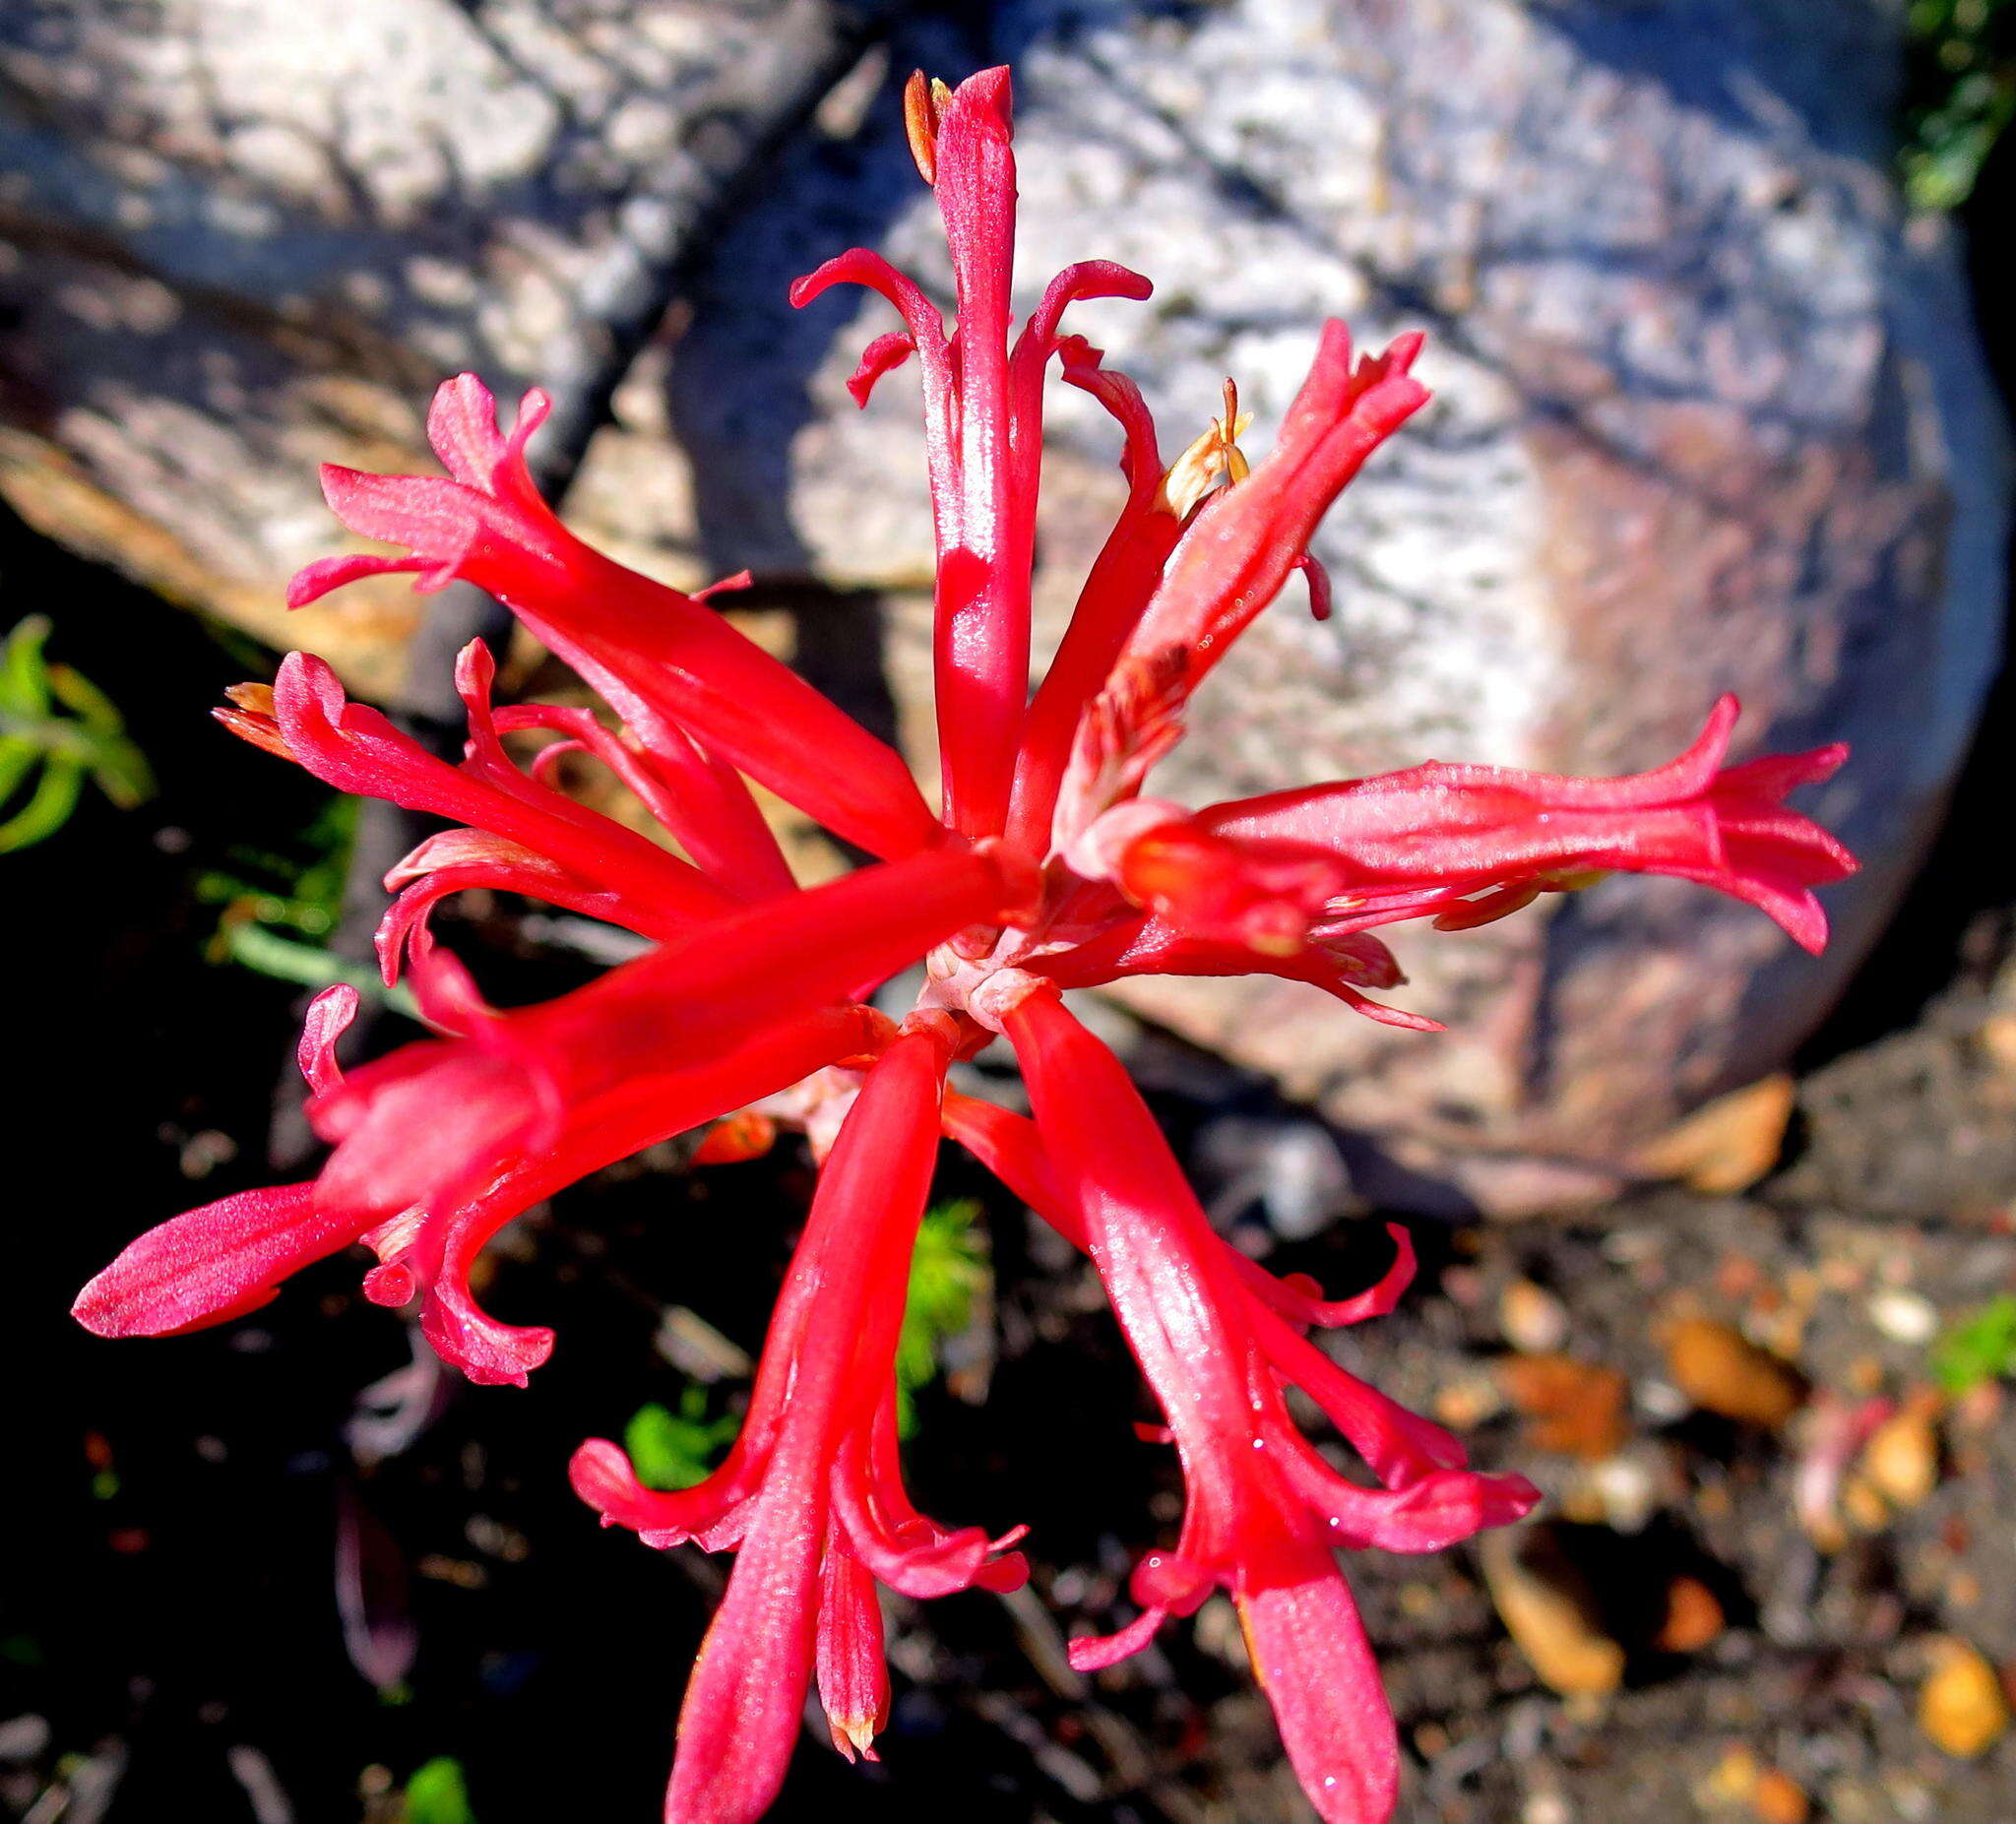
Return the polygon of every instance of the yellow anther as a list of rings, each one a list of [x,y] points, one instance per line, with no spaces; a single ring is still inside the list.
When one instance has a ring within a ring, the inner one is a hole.
[[[1250,466],[1237,441],[1251,427],[1252,413],[1239,413],[1235,382],[1228,378],[1224,383],[1224,412],[1183,453],[1166,473],[1156,501],[1158,508],[1179,519],[1186,518],[1209,494],[1223,485],[1235,485],[1250,474]]]
[[[953,98],[953,91],[942,80],[926,77],[922,70],[915,70],[907,82],[904,96],[905,123],[910,149],[919,173],[927,184],[935,186],[937,135],[944,113]]]

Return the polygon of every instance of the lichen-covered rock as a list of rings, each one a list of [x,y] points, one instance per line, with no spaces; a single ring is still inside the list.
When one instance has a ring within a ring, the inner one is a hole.
[[[321,650],[377,692],[394,689],[414,601],[398,580],[287,617],[280,596],[290,570],[331,548],[332,527],[314,486],[318,461],[399,470],[427,462],[420,418],[440,377],[472,366],[505,394],[536,379],[558,396],[557,445],[569,440],[569,413],[600,413],[611,323],[663,306],[662,273],[765,141],[815,102],[858,22],[845,0],[354,0],[325,8],[275,0],[197,0],[165,10],[103,0],[26,0],[0,16],[0,489],[28,520],[180,598],[203,603],[278,643]]]
[[[1226,373],[1258,414],[1257,453],[1301,374],[1323,315],[1344,315],[1370,346],[1419,324],[1437,403],[1388,445],[1331,517],[1316,545],[1340,586],[1337,618],[1313,625],[1293,590],[1247,637],[1196,706],[1193,737],[1156,788],[1198,800],[1439,758],[1608,773],[1660,762],[1683,745],[1720,690],[1744,697],[1740,752],[1845,737],[1857,756],[1812,807],[1864,857],[1862,876],[1828,895],[1839,937],[1825,961],[1801,957],[1761,916],[1671,881],[1612,881],[1457,942],[1401,934],[1407,1004],[1451,1023],[1443,1038],[1353,1023],[1311,989],[1261,980],[1128,984],[1135,1007],[1250,1066],[1493,1205],[1587,1194],[1686,1108],[1780,1062],[1825,1010],[1899,893],[1936,820],[1997,658],[2007,482],[2004,437],[1945,224],[1905,220],[1888,174],[1897,9],[1878,4],[1364,4],[1359,0],[1262,0],[1176,11],[1089,1],[1004,8],[1017,55],[1024,283],[1078,257],[1115,257],[1155,277],[1153,302],[1090,306],[1076,321],[1146,388],[1173,452],[1215,409]],[[894,142],[796,159],[704,281],[670,394],[707,454],[724,511],[711,518],[717,565],[806,563],[835,579],[903,589],[928,560],[926,503],[902,378],[856,416],[840,386],[880,306],[862,308],[847,334],[791,322],[772,296],[790,269],[858,237],[930,274],[927,204]],[[1112,505],[1110,431],[1069,398],[1055,411],[1041,604],[1059,613]],[[891,637],[898,681],[922,676],[921,601],[901,597]],[[784,402],[777,435],[748,437]]]
[[[1264,418],[1286,403],[1315,314],[1346,314],[1369,343],[1421,323],[1438,402],[1351,492],[1318,545],[1341,587],[1338,618],[1318,627],[1287,603],[1266,617],[1208,697],[1182,791],[1218,794],[1440,757],[1613,773],[1676,752],[1720,689],[1745,698],[1744,742],[1779,747],[1845,737],[1857,756],[1817,808],[1865,859],[1865,874],[1829,895],[1838,947],[1815,964],[1750,912],[1670,881],[1615,881],[1458,945],[1401,941],[1420,987],[1408,1003],[1451,1021],[1446,1039],[1359,1030],[1272,985],[1178,991],[1153,1010],[1316,1097],[1339,1118],[1441,1143],[1609,1162],[1692,1103],[1780,1061],[1818,1019],[1890,907],[1933,827],[1997,658],[2007,482],[2004,443],[1948,238],[1934,224],[1902,221],[1888,174],[1895,8],[1735,4],[1384,6],[1287,0],[1211,10],[1187,32],[1086,9],[1084,33],[1029,61],[1026,185],[1046,257],[1081,244],[1154,270],[1165,300],[1112,340],[1160,405],[1200,412],[1219,369],[1236,374]],[[1506,1174],[1471,1173],[1485,1199],[1517,1195]],[[1171,249],[1156,239],[1166,220],[1191,224]]]
[[[2007,491],[2005,442],[1945,225],[1905,220],[1888,175],[1896,0],[1231,0],[1205,8],[1117,0],[1001,0],[981,40],[899,15],[889,51],[831,92],[684,277],[669,334],[634,369],[567,502],[590,535],[682,582],[736,569],[887,595],[884,652],[902,723],[927,771],[929,507],[908,375],[856,414],[842,384],[884,307],[836,295],[792,314],[788,278],[856,241],[944,282],[892,99],[912,63],[952,75],[1004,56],[1017,66],[1025,284],[1089,255],[1125,260],[1158,281],[1153,302],[1087,306],[1076,322],[1144,385],[1174,453],[1237,377],[1261,452],[1331,313],[1372,344],[1420,325],[1437,403],[1382,451],[1320,535],[1340,612],[1320,627],[1288,599],[1261,619],[1196,705],[1196,734],[1155,788],[1199,800],[1438,758],[1606,773],[1656,763],[1683,746],[1720,689],[1744,696],[1748,747],[1848,738],[1857,757],[1812,808],[1865,857],[1864,874],[1828,894],[1839,941],[1813,963],[1753,912],[1669,881],[1612,881],[1457,941],[1402,933],[1406,1003],[1452,1026],[1433,1039],[1354,1022],[1313,991],[1267,981],[1135,984],[1133,1005],[1373,1136],[1417,1186],[1433,1179],[1499,1207],[1596,1191],[1687,1107],[1778,1064],[1821,1015],[1891,907],[1933,825],[1996,660]],[[39,0],[0,24],[0,281],[18,315],[0,343],[0,483],[28,516],[282,638],[274,590],[331,530],[303,480],[318,458],[400,467],[437,373],[472,363],[500,385],[583,374],[644,240],[761,145],[838,13],[807,0],[696,0],[641,9],[608,0],[364,0],[321,21],[273,0],[200,0],[172,41],[117,7]],[[1111,431],[1086,400],[1058,389],[1038,596],[1051,637],[1119,495]],[[284,633],[329,649],[410,609],[361,593]],[[798,627],[856,665],[870,655],[858,605]]]

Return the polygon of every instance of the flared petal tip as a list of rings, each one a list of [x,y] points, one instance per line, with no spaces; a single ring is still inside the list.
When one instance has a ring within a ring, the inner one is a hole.
[[[1081,1673],[1090,1673],[1105,1669],[1143,1649],[1166,1618],[1166,1610],[1151,1606],[1129,1624],[1109,1635],[1082,1637],[1069,1641],[1067,1648],[1068,1661],[1073,1669]]]
[[[418,558],[360,553],[349,553],[312,561],[294,574],[287,587],[285,601],[289,610],[304,607],[343,587],[368,576],[418,573],[424,567]]]
[[[71,1315],[91,1334],[108,1340],[131,1338],[163,1339],[186,1335],[220,1326],[270,1304],[280,1295],[277,1284],[253,1288],[220,1306],[207,1309],[182,1299],[138,1297],[115,1280],[115,1268],[109,1268],[87,1285],[72,1307]]]
[[[81,1290],[71,1308],[71,1316],[93,1335],[107,1339],[158,1335],[161,1327],[155,1313],[147,1303],[133,1299],[121,1286],[116,1263],[94,1278]]]
[[[339,1250],[354,1236],[354,1227],[314,1208],[312,1182],[243,1191],[176,1217],[140,1235],[81,1290],[71,1312],[88,1331],[104,1338],[172,1336],[226,1322],[272,1301],[282,1280],[301,1266]]]
[[[619,1445],[608,1439],[588,1439],[578,1447],[568,1465],[569,1483],[579,1498],[602,1514],[605,1524],[622,1524],[615,1511],[643,1498],[645,1490],[636,1477],[628,1456]]]

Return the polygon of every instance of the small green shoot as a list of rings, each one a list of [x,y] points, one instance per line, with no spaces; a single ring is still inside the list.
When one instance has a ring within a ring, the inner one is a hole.
[[[624,1445],[640,1480],[649,1487],[670,1491],[690,1487],[703,1480],[740,1428],[734,1416],[707,1417],[707,1392],[699,1384],[690,1384],[683,1390],[677,1414],[658,1402],[643,1406],[626,1424]]]
[[[466,1781],[460,1761],[443,1755],[423,1763],[409,1780],[403,1797],[402,1824],[476,1824],[469,1799]]]
[[[0,853],[20,849],[53,835],[70,818],[88,779],[116,806],[129,809],[152,796],[156,786],[146,759],[125,733],[123,718],[103,693],[68,665],[47,663],[42,653],[52,625],[45,615],[28,615],[0,643],[0,814],[19,799],[19,807],[0,819]]]
[[[1933,1376],[1945,1391],[1956,1396],[2016,1371],[2016,1294],[2004,1292],[1962,1322],[1950,1326],[1932,1347],[1930,1363]]]
[[[966,1329],[973,1316],[975,1304],[989,1285],[990,1273],[983,1241],[975,1228],[981,1207],[970,1199],[933,1206],[922,1219],[914,1255],[907,1303],[896,1357],[899,1435],[909,1437],[914,1425],[914,1393],[937,1375],[939,1349],[944,1341]]]
[[[1912,0],[1906,15],[1907,64],[1905,141],[1900,159],[1907,195],[1914,206],[1929,211],[1954,210],[1967,201],[1999,136],[2016,116],[2016,0]]]
[[[213,960],[233,962],[268,976],[318,989],[344,982],[416,1020],[417,1007],[406,986],[387,988],[374,968],[333,955],[324,946],[340,920],[355,819],[355,798],[332,797],[285,852],[235,846],[228,853],[229,868],[209,870],[196,880],[198,898],[223,908],[210,950]]]

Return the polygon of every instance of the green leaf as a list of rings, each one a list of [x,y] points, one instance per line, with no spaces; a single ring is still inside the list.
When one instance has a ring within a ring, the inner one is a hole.
[[[24,735],[0,733],[0,803],[4,801],[38,762],[40,751],[34,742]]]
[[[635,1414],[625,1427],[624,1443],[640,1480],[649,1487],[669,1491],[691,1487],[706,1478],[740,1427],[733,1416],[706,1417],[707,1395],[702,1387],[690,1384],[684,1390],[677,1415],[658,1402],[646,1405]]]
[[[1968,200],[1997,140],[2016,114],[2016,0],[1914,0],[1906,15],[1906,86],[1903,144],[1898,157],[1907,194],[1914,207],[1928,210],[1953,210]]]
[[[42,652],[51,628],[46,616],[32,615],[19,622],[0,645],[0,811],[24,789],[29,799],[0,824],[0,852],[21,849],[53,835],[72,815],[88,776],[117,807],[130,808],[154,793],[154,781],[144,755],[125,735],[119,713],[106,697],[72,667],[46,664]]]
[[[407,1784],[403,1799],[402,1824],[477,1824],[468,1798],[467,1783],[459,1760],[444,1756],[430,1759],[415,1771]]]
[[[47,716],[51,708],[47,675],[41,652],[53,625],[46,616],[35,614],[23,618],[0,646],[0,709],[10,714],[28,717]]]
[[[2016,1371],[2016,1294],[2003,1293],[1967,1319],[1949,1327],[1931,1348],[1930,1364],[1934,1377],[1947,1392],[1957,1395]]]
[[[991,1276],[983,1241],[975,1229],[981,1206],[970,1199],[931,1207],[922,1219],[913,1259],[907,1304],[896,1356],[899,1435],[908,1436],[914,1425],[914,1393],[937,1375],[939,1346],[968,1327],[977,1298],[989,1287]]]
[[[324,949],[284,937],[261,923],[245,920],[226,923],[221,938],[230,959],[259,973],[307,987],[321,988],[344,982],[415,1021],[420,1021],[418,1005],[406,985],[387,986],[376,970],[364,965],[349,963]]]
[[[76,806],[85,775],[84,769],[72,760],[49,759],[28,804],[0,826],[0,853],[19,849],[51,836],[66,823]]]

